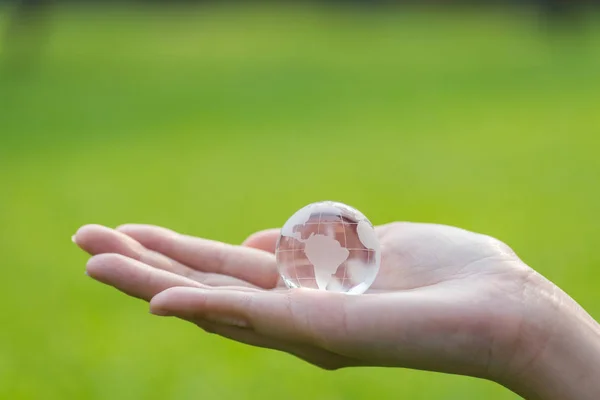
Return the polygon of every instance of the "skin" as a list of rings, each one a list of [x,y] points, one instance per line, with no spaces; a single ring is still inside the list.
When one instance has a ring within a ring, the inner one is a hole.
[[[155,315],[177,317],[188,321],[207,331],[242,343],[286,352],[322,368],[333,370],[352,366],[380,366],[410,368],[473,376],[494,381],[529,399],[600,399],[600,326],[570,297],[523,262],[507,245],[491,237],[443,225],[407,223],[393,223],[375,228],[382,246],[382,265],[376,280],[366,295],[355,296],[304,289],[286,290],[278,276],[274,253],[279,230],[262,231],[252,235],[240,246],[187,236],[160,227],[144,225],[126,225],[113,229],[97,225],[88,225],[79,229],[72,240],[92,256],[87,263],[87,275],[127,294],[150,302],[150,310]]]

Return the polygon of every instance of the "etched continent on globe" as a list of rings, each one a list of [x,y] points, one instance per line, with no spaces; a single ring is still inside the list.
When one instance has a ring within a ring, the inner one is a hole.
[[[319,289],[327,289],[328,286],[338,268],[349,256],[349,250],[341,246],[339,242],[330,236],[319,234],[312,234],[304,243],[305,245],[304,252],[310,263],[314,266],[315,272],[315,279]]]
[[[309,205],[299,210],[284,224],[277,246],[276,253],[279,271],[285,283],[291,288],[305,287],[323,290],[358,294],[365,292],[375,279],[380,265],[380,246],[374,228],[365,216],[357,210],[344,204],[328,201]]]

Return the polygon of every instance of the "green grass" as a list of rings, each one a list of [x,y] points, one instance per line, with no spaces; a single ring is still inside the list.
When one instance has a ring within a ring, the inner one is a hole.
[[[596,317],[600,317],[598,241],[600,209],[600,111],[600,32],[589,32],[583,42],[543,35],[529,20],[504,14],[382,13],[220,8],[185,12],[61,9],[52,17],[52,34],[39,65],[19,73],[3,70],[0,76],[0,305],[0,398],[5,399],[242,399],[246,398],[327,399],[515,399],[514,395],[494,384],[469,378],[405,370],[357,369],[326,373],[283,354],[246,347],[204,334],[189,324],[149,316],[146,306],[84,277],[85,257],[69,240],[81,224],[98,223],[113,226],[126,222],[155,223],[193,234],[236,243],[255,230],[280,225],[295,209],[315,200],[336,199],[356,206],[378,224],[396,220],[429,221],[456,225],[496,236],[510,244],[530,265],[560,285]],[[8,14],[0,12],[0,27]]]

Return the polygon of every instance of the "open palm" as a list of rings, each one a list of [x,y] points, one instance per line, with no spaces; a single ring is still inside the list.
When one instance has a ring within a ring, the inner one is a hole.
[[[533,347],[522,353],[520,344],[522,319],[528,318],[528,309],[523,307],[531,280],[540,278],[504,244],[490,237],[447,226],[429,224],[393,223],[376,228],[382,247],[382,264],[378,277],[366,295],[357,296],[311,290],[286,290],[279,278],[273,253],[279,230],[258,231],[239,246],[182,235],[166,229],[147,225],[125,225],[115,230],[95,225],[82,227],[73,239],[78,245],[92,255],[87,267],[88,275],[128,294],[151,302],[151,311],[157,315],[174,316],[190,321],[207,331],[247,344],[284,351],[324,368],[333,369],[350,366],[392,366],[423,369],[478,376],[499,380],[510,365],[512,371],[526,365],[536,351]]]

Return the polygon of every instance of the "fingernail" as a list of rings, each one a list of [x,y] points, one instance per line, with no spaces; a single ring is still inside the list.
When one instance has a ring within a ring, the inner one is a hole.
[[[210,322],[238,327],[243,328],[247,328],[250,326],[248,322],[242,318],[230,316],[222,315],[207,315],[204,319]]]
[[[74,236],[71,236],[71,241],[74,243],[76,243],[76,235],[72,235]]]
[[[149,310],[150,314],[158,316],[170,316],[170,315],[166,310],[158,309],[151,309]]]

